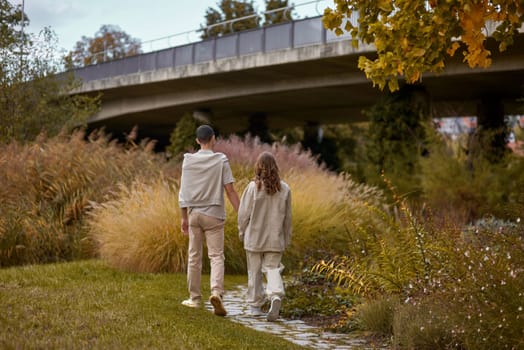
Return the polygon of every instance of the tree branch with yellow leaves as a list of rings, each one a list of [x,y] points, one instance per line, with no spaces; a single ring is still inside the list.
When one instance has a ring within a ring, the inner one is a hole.
[[[524,21],[524,0],[359,0],[334,0],[334,8],[326,8],[323,17],[324,26],[339,35],[348,32],[353,36],[352,45],[357,48],[360,43],[374,44],[377,52],[376,58],[360,57],[358,66],[375,85],[382,89],[387,85],[391,92],[399,89],[399,78],[411,84],[420,81],[423,73],[427,72],[438,73],[442,72],[445,66],[446,59],[460,52],[464,56],[463,61],[471,67],[487,67],[491,65],[491,52],[486,48],[487,26],[493,24],[496,28],[491,35],[499,44],[498,49],[503,51],[513,44],[513,39]],[[353,13],[359,16],[355,24],[349,21]]]

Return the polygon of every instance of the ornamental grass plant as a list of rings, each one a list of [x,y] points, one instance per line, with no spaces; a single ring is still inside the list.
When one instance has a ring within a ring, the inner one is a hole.
[[[328,252],[341,254],[350,245],[347,221],[364,223],[374,220],[369,216],[363,216],[365,207],[371,203],[379,205],[382,201],[381,192],[371,187],[354,183],[349,177],[328,172],[308,153],[301,151],[297,146],[267,145],[249,137],[244,141],[234,136],[229,139],[218,141],[215,150],[223,152],[229,157],[235,181],[235,187],[240,196],[254,174],[254,163],[261,152],[271,150],[281,165],[281,178],[289,184],[292,190],[293,236],[291,247],[284,253],[283,262],[289,271],[299,268],[304,256],[323,256]],[[96,244],[103,259],[125,270],[154,272],[165,271],[184,271],[187,247],[185,237],[181,234],[177,200],[179,174],[152,185],[137,182],[132,186],[120,186],[119,190],[114,192],[115,200],[97,205],[89,220],[89,235]],[[246,273],[245,251],[238,235],[237,216],[230,204],[226,199],[225,248],[226,274]],[[203,272],[209,271],[209,262],[204,251]]]
[[[292,243],[283,255],[283,264],[290,270],[298,269],[305,256],[323,257],[327,253],[342,253],[350,243],[347,236],[348,221],[362,223],[374,220],[365,209],[370,204],[381,206],[384,200],[381,191],[373,187],[355,183],[349,176],[336,174],[328,171],[308,152],[301,150],[299,146],[272,145],[261,143],[255,138],[247,137],[243,140],[234,136],[226,140],[218,140],[215,150],[225,153],[229,158],[236,181],[235,186],[240,196],[250,180],[254,180],[254,165],[258,155],[264,151],[268,151],[274,154],[280,169],[280,177],[290,186],[292,194],[293,232]],[[225,233],[226,267],[231,271],[245,273],[245,255],[242,244],[239,240],[236,220],[236,214],[231,206],[227,204],[227,216],[235,220],[226,220]]]
[[[123,270],[137,272],[185,272],[187,263],[187,250],[188,238],[180,231],[180,211],[178,205],[178,193],[172,188],[174,183],[169,183],[166,179],[160,178],[149,184],[137,181],[130,186],[120,185],[116,194],[116,199],[99,204],[93,204],[93,208],[88,221],[90,235],[96,244],[99,256],[112,266]]]
[[[102,132],[93,133],[86,137],[85,132],[79,131],[69,135],[61,135],[51,138],[41,135],[35,142],[23,145],[15,142],[0,145],[0,218],[0,267],[23,264],[52,262],[93,256],[94,252],[86,239],[85,215],[90,209],[90,203],[106,201],[114,197],[115,184],[130,185],[135,179],[144,179],[157,178],[165,164],[152,151],[153,143],[144,143],[140,145],[119,145]]]

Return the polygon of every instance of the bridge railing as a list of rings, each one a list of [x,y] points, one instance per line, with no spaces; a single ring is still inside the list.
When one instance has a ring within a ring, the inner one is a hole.
[[[352,39],[348,33],[337,37],[332,31],[326,30],[322,23],[322,16],[318,16],[255,29],[238,32],[193,43],[170,48],[76,69],[74,74],[85,82],[149,71],[157,70],[170,67],[177,67],[198,64],[217,60],[259,53],[268,53],[274,51],[328,43],[335,41]],[[352,21],[356,22],[356,16]]]

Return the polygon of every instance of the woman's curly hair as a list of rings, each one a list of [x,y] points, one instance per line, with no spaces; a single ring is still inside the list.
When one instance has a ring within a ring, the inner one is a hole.
[[[278,166],[274,157],[270,152],[264,152],[259,155],[255,164],[255,181],[257,188],[260,191],[263,187],[267,194],[271,195],[281,190],[281,186]]]

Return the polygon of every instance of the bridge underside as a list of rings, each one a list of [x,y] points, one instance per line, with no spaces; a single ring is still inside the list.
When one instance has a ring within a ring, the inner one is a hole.
[[[220,69],[227,66],[228,62],[212,62],[207,65],[214,65],[214,74],[180,76],[179,78],[135,84],[127,84],[102,90],[102,111],[88,122],[90,129],[103,127],[117,137],[128,132],[136,125],[140,136],[158,140],[160,144],[166,144],[173,129],[180,118],[187,113],[205,116],[222,134],[247,131],[252,116],[265,118],[270,129],[304,126],[309,123],[327,124],[352,122],[366,120],[362,112],[386,95],[371,84],[357,67],[358,54],[329,57],[243,69]],[[428,93],[437,116],[476,115],[478,104],[485,98],[497,99],[503,103],[506,115],[522,113],[522,102],[517,101],[524,96],[524,39],[520,35],[510,53],[499,53],[493,48],[493,65],[488,69],[472,69],[455,58],[449,61],[444,72],[438,76],[425,75],[422,84]]]

